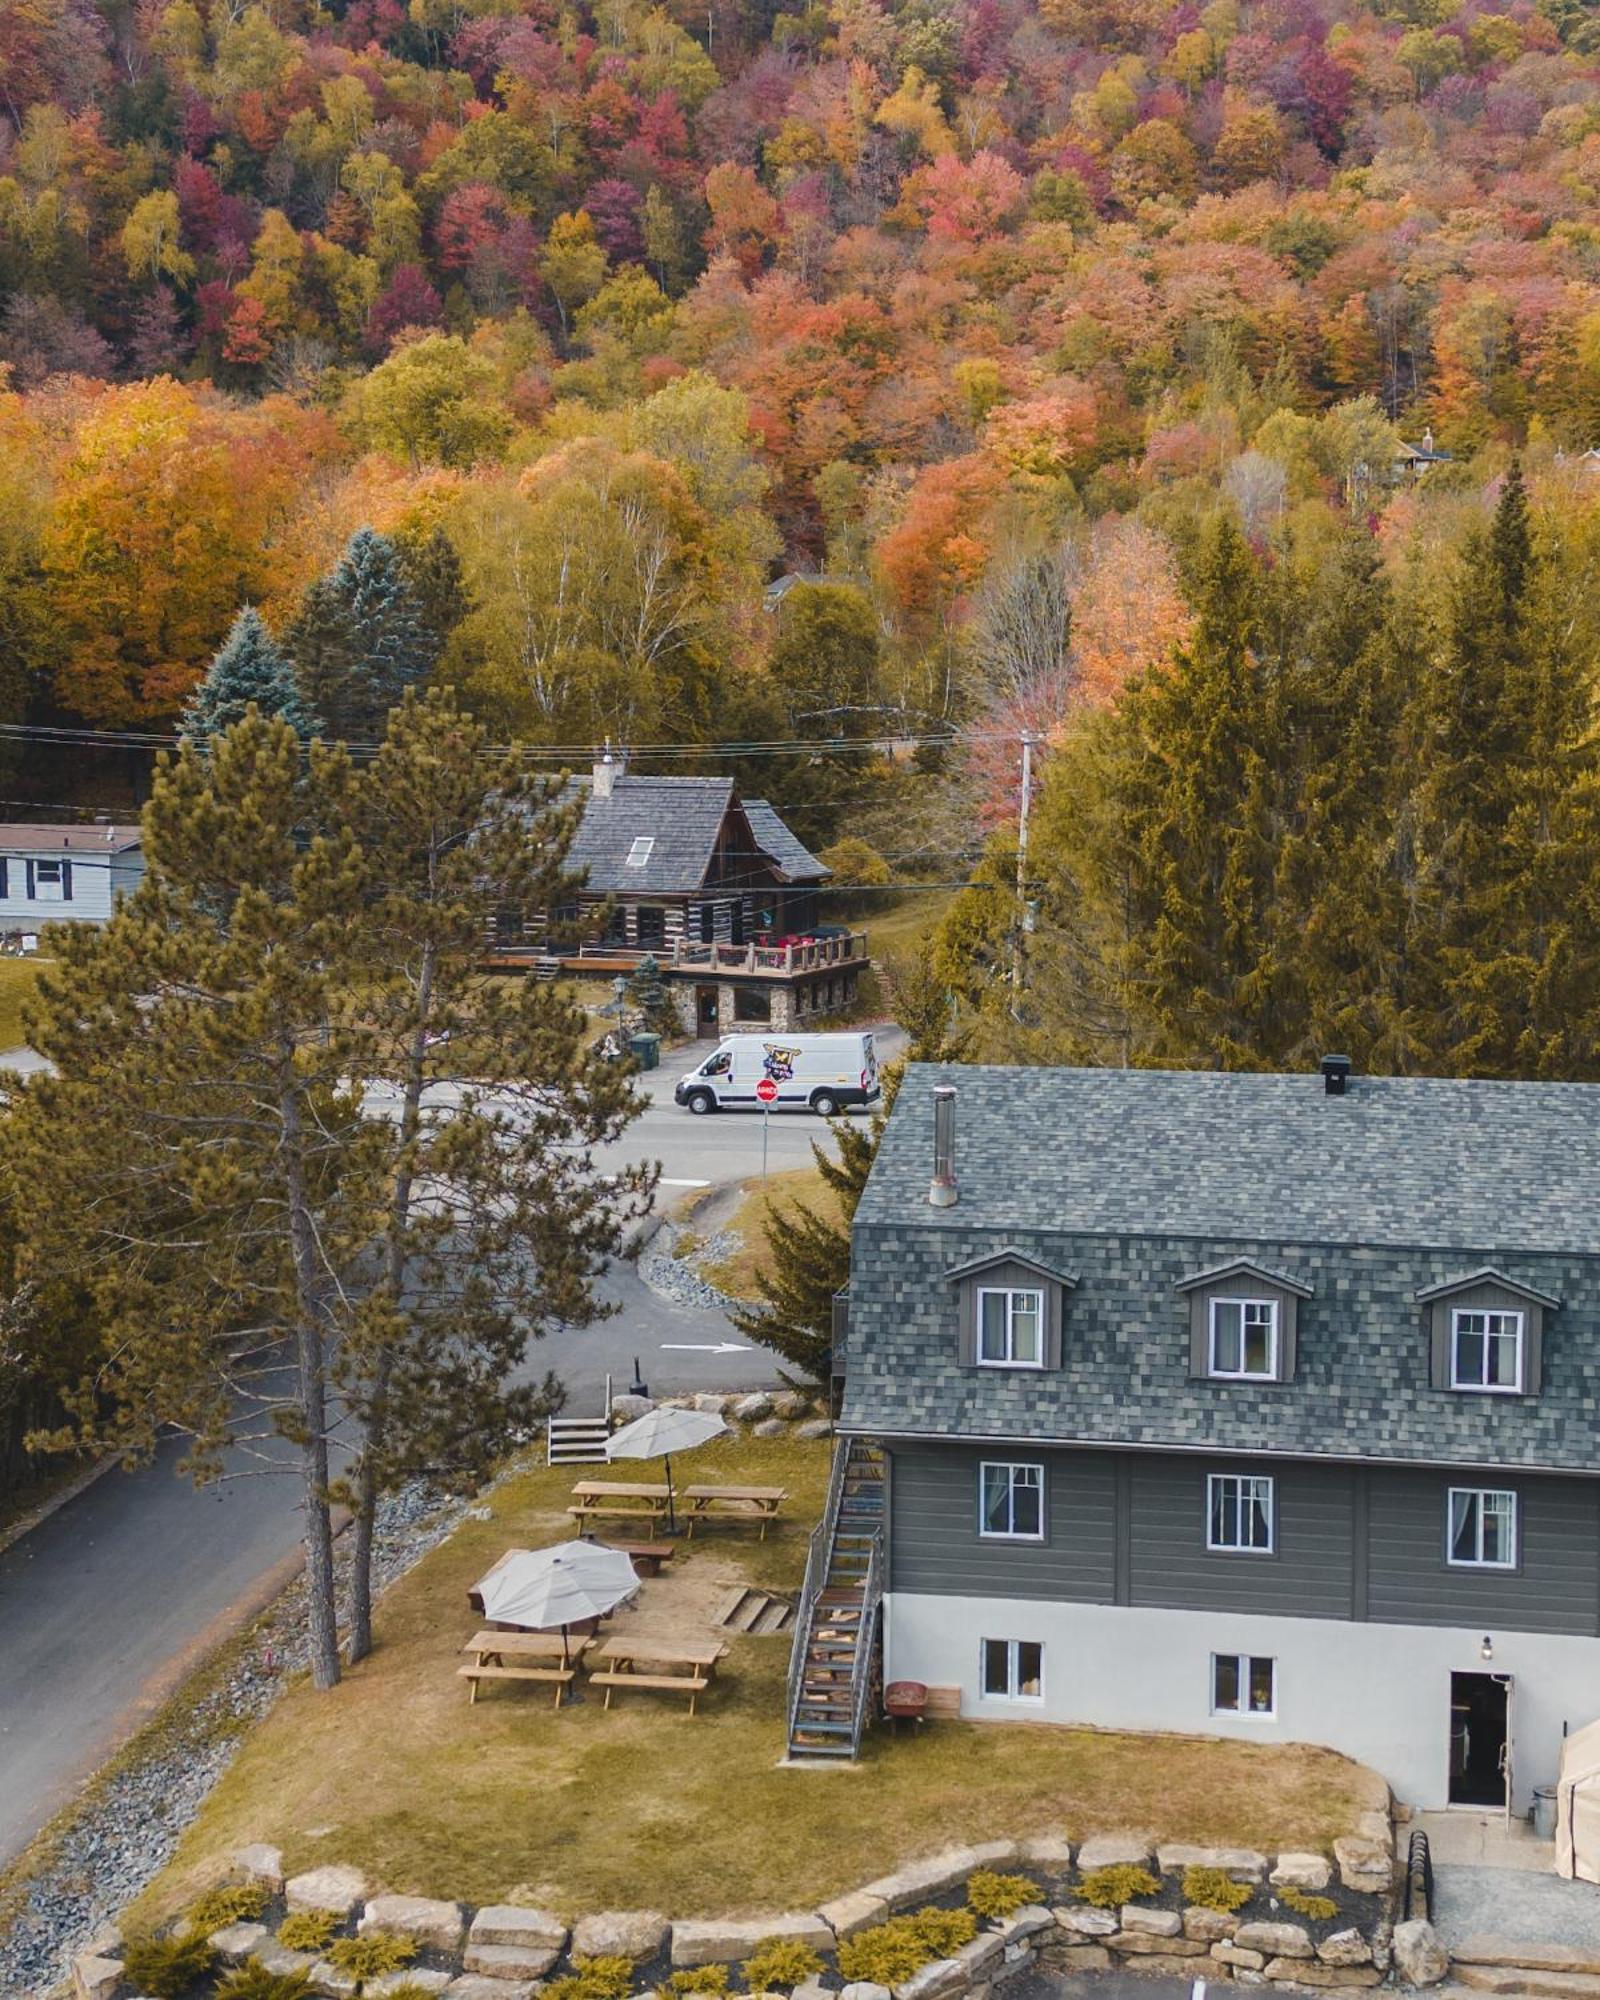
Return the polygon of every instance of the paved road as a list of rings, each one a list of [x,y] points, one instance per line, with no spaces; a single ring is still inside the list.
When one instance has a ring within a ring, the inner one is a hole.
[[[275,1566],[295,1560],[299,1535],[298,1491],[292,1476],[250,1476],[198,1493],[175,1471],[182,1447],[173,1442],[145,1469],[107,1474],[0,1558],[0,1866],[70,1797],[73,1789],[161,1700],[191,1660],[248,1608]],[[678,1306],[647,1290],[630,1264],[619,1264],[601,1280],[601,1294],[623,1309],[612,1319],[530,1344],[529,1372],[554,1368],[567,1384],[571,1410],[598,1409],[607,1373],[625,1390],[637,1359],[652,1392],[765,1385],[775,1379],[771,1357],[743,1342],[723,1317]],[[687,1189],[760,1173],[763,1119],[751,1113],[697,1119],[671,1104],[672,1083],[695,1059],[692,1051],[642,1080],[651,1104],[604,1163],[656,1158],[663,1163],[663,1206]],[[810,1163],[810,1140],[825,1128],[808,1114],[782,1114],[772,1117],[767,1146],[771,1171]],[[15,1056],[2,1056],[0,1066],[22,1067]]]

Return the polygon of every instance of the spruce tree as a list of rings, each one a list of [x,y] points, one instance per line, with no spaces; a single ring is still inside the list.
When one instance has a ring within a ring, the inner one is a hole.
[[[381,734],[386,717],[408,688],[422,683],[438,655],[394,541],[363,527],[352,537],[334,571],[310,586],[288,638],[301,698],[331,739],[373,743]]]
[[[676,1010],[654,955],[647,953],[639,962],[629,979],[625,998],[627,1005],[647,1030],[665,1036],[679,1032],[680,1026]]]
[[[429,656],[429,671],[436,667],[453,633],[472,607],[459,554],[444,531],[436,526],[426,531],[403,531],[394,538],[402,574],[414,597]]]
[[[180,724],[180,733],[202,747],[241,720],[252,703],[264,718],[281,718],[303,739],[313,734],[313,725],[299,697],[291,664],[253,606],[240,610],[225,641],[187,703]]]

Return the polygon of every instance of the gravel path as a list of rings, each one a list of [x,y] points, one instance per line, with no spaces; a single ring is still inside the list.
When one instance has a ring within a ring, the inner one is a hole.
[[[1551,1875],[1506,1868],[1453,1864],[1436,1866],[1434,1922],[1447,1946],[1454,1949],[1472,1938],[1498,1937],[1509,1942],[1567,1946],[1600,1954],[1600,1887]]]
[[[24,1904],[0,1942],[0,1993],[33,2000],[68,1975],[72,1956],[103,1930],[164,1865],[238,1747],[247,1726],[271,1708],[287,1676],[305,1665],[303,1581],[290,1586],[261,1621],[222,1684],[185,1716],[172,1736],[119,1771],[70,1824],[53,1859],[30,1885]],[[374,1585],[381,1591],[456,1527],[470,1503],[446,1500],[422,1485],[405,1488],[381,1506],[374,1552]],[[348,1556],[340,1552],[338,1567],[341,1592],[348,1575]]]

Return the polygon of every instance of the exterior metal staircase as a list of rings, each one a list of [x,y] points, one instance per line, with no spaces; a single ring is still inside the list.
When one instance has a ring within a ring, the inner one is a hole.
[[[793,1760],[855,1758],[865,1728],[877,1661],[876,1641],[884,1579],[884,1458],[878,1447],[851,1438],[836,1450],[824,1518],[812,1535],[788,1681],[788,1755]]]

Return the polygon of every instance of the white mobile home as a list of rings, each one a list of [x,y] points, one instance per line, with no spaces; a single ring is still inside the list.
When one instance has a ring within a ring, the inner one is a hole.
[[[64,826],[0,823],[0,932],[35,932],[45,923],[67,921],[103,923],[110,918],[117,895],[131,891],[145,873],[138,826],[101,824]]]

